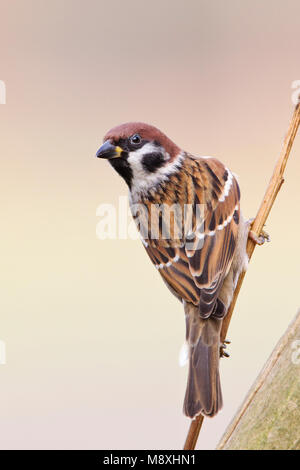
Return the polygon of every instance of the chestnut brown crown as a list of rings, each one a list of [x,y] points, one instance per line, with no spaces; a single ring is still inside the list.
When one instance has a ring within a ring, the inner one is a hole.
[[[136,134],[137,134],[144,140],[150,142],[154,141],[164,148],[166,152],[170,155],[171,159],[175,158],[176,155],[180,152],[180,148],[170,139],[162,132],[154,126],[145,123],[139,122],[129,122],[117,126],[108,131],[104,137],[103,141],[111,140],[114,144],[118,144],[120,141],[128,139]]]

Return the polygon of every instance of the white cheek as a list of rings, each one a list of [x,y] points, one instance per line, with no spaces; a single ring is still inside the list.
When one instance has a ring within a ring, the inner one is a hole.
[[[133,174],[131,192],[134,199],[138,199],[140,195],[147,192],[158,184],[167,179],[168,179],[169,175],[178,170],[181,164],[183,158],[181,154],[178,155],[173,162],[169,164],[167,163],[171,156],[168,153],[164,152],[166,164],[159,168],[154,173],[150,173],[144,169],[142,162],[144,156],[148,153],[157,152],[158,147],[151,143],[147,143],[140,149],[129,153],[128,162],[131,168]]]
[[[142,148],[135,151],[129,153],[128,162],[129,163],[133,173],[133,179],[137,182],[141,180],[147,179],[151,174],[145,170],[142,164],[143,156],[149,153],[157,152],[157,147],[150,143],[146,143]]]

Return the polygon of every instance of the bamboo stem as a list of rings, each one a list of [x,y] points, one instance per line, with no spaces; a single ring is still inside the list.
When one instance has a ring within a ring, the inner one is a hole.
[[[283,177],[286,166],[294,140],[297,133],[300,122],[300,103],[298,103],[295,108],[288,132],[285,138],[282,150],[279,158],[261,204],[251,228],[252,232],[256,235],[259,236],[263,228],[279,191],[284,181],[284,177]],[[194,450],[196,445],[203,421],[203,416],[199,415],[191,422],[190,426],[184,447],[184,450]],[[233,297],[232,301],[222,325],[221,338],[221,343],[226,339],[227,333],[237,299],[239,293],[245,276],[245,272],[240,275]],[[247,247],[247,253],[250,261],[256,245],[252,239],[248,238]]]

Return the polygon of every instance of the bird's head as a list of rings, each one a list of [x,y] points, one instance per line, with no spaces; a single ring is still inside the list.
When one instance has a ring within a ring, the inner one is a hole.
[[[143,192],[148,190],[163,180],[171,173],[180,167],[180,162],[182,157],[180,148],[171,141],[168,137],[155,127],[144,123],[135,122],[123,124],[113,128],[105,135],[103,144],[99,149],[96,155],[99,158],[103,158],[108,159],[111,164],[115,169],[124,179],[132,191],[138,191]]]

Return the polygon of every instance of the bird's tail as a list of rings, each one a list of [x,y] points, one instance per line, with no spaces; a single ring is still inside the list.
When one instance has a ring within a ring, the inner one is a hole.
[[[188,417],[193,418],[198,414],[202,414],[212,417],[222,408],[222,396],[219,372],[220,344],[220,335],[222,320],[214,317],[206,319],[201,319],[199,313],[192,315],[187,315],[187,341],[189,349],[189,369],[187,387],[184,402],[184,412]]]

